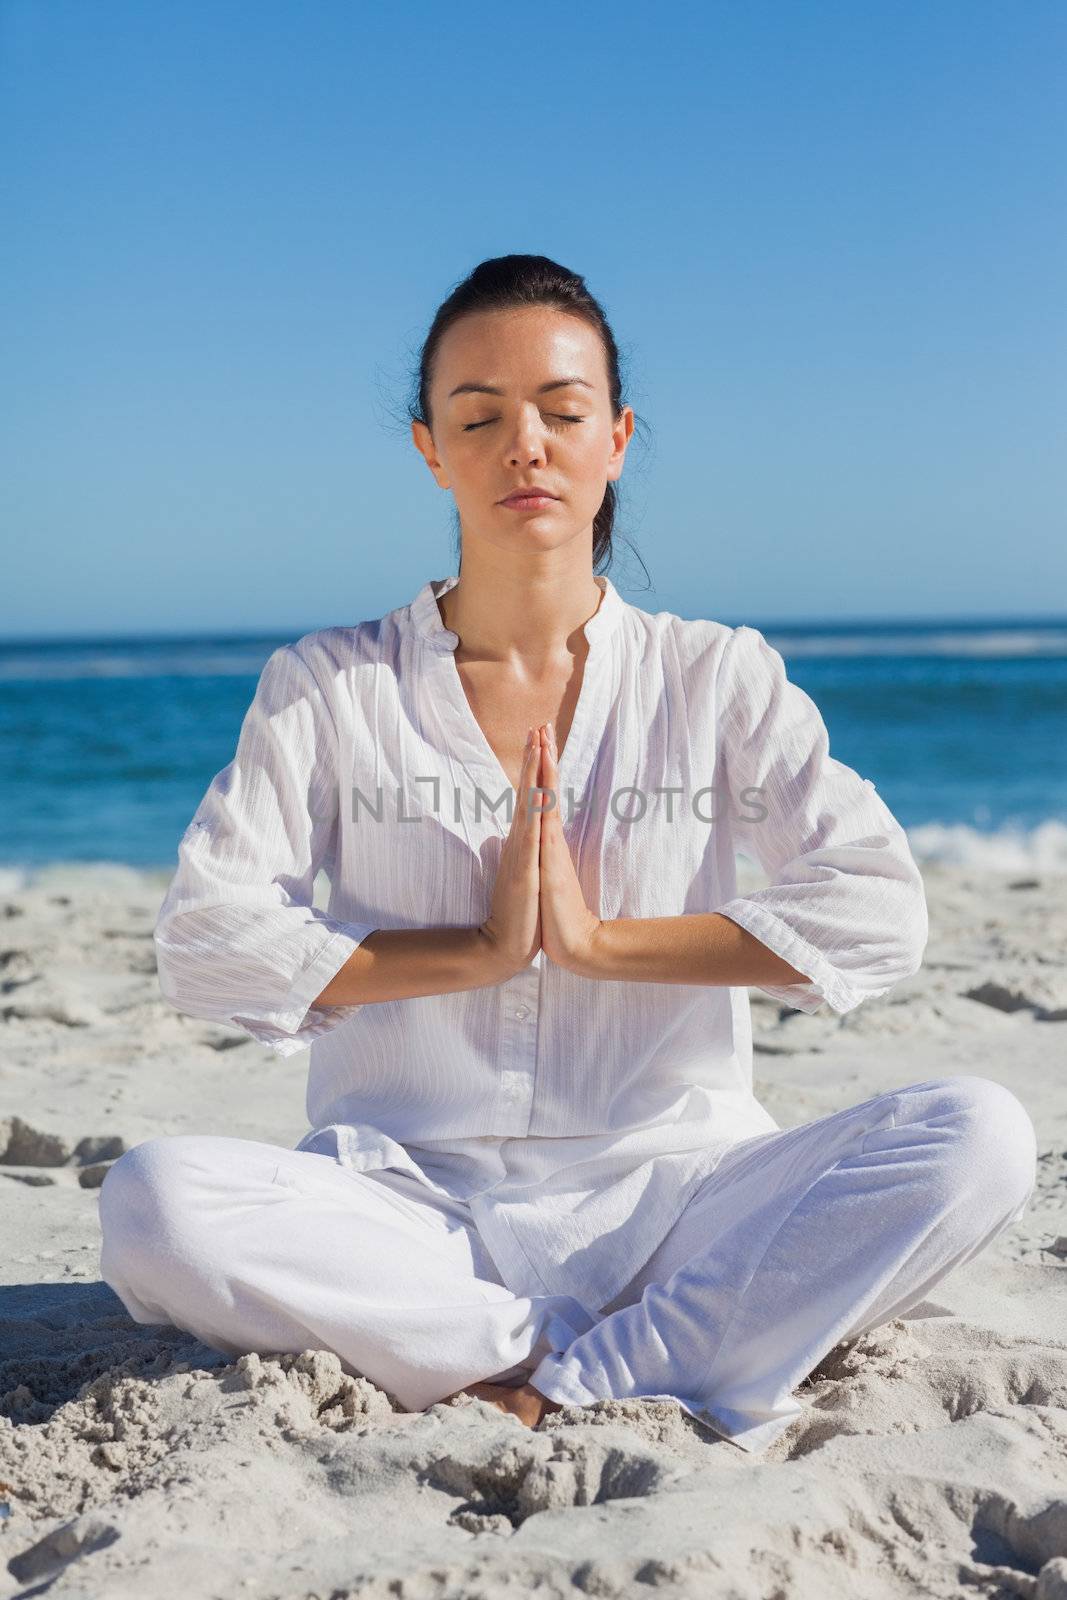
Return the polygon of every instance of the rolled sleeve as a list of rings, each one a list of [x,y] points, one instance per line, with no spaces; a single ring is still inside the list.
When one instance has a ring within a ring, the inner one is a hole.
[[[362,1005],[317,1007],[312,1003],[375,926],[335,920],[312,905],[316,873],[333,858],[338,819],[337,736],[334,721],[316,677],[295,646],[285,644],[268,658],[241,728],[234,760],[213,779],[180,843],[178,868],[159,911],[154,934],[160,989],[168,1003],[188,1015],[237,1027],[282,1055],[290,1055],[356,1015]]]
[[[808,977],[808,983],[755,985],[786,1005],[811,1013],[827,1003],[840,1014],[884,993],[920,968],[929,932],[925,887],[903,830],[869,781],[830,755],[826,724],[810,696],[788,679],[783,658],[755,628],[738,627],[726,643],[720,668],[718,788],[728,797],[727,821],[735,847],[759,864],[772,883],[715,907]]]

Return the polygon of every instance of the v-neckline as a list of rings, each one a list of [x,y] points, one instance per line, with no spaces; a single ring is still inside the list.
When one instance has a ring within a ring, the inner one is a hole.
[[[614,601],[605,578],[601,604],[583,626],[589,646],[583,668],[583,676],[564,748],[559,758],[557,805],[566,830],[568,819],[568,787],[574,790],[575,817],[580,816],[578,805],[595,752],[589,736],[610,651],[610,640],[592,625],[608,620],[604,608]],[[512,809],[518,793],[488,740],[466,694],[452,647],[440,650],[437,685],[445,691],[452,714],[452,727],[464,734],[471,759],[458,758],[463,766],[476,765],[497,787],[488,797],[495,801],[503,788],[512,794]],[[502,834],[506,835],[511,823],[495,808],[490,812]],[[441,625],[441,634],[453,638],[458,637],[444,627],[434,595],[430,599]]]
[[[451,669],[450,678],[454,691],[454,698],[464,706],[470,736],[479,748],[483,766],[489,770],[517,796],[517,790],[488,739],[474,711],[460,675],[454,652],[445,653]],[[574,734],[583,708],[583,700],[588,700],[587,690],[590,680],[589,668],[594,648],[590,645],[583,667],[581,684],[565,743],[557,762],[561,790],[573,765]]]

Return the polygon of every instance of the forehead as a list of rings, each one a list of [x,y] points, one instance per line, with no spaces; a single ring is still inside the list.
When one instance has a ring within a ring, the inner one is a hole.
[[[509,382],[540,381],[567,375],[579,376],[594,385],[604,377],[601,341],[595,329],[586,321],[548,307],[531,307],[464,315],[446,331],[438,348],[435,378],[449,392],[460,383],[503,385]]]

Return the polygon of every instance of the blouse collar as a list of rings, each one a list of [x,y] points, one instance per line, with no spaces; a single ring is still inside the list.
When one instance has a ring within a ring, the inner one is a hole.
[[[409,607],[411,622],[416,631],[432,649],[454,651],[459,645],[459,635],[445,626],[436,600],[458,583],[460,577],[456,574],[440,580],[431,580],[424,584]],[[603,592],[597,611],[583,626],[583,631],[591,646],[608,637],[617,628],[625,607],[622,597],[606,575],[598,575],[594,580]]]

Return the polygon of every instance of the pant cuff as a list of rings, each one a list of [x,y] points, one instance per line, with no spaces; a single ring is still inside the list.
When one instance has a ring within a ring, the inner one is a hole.
[[[670,1400],[720,1439],[733,1444],[747,1453],[759,1455],[778,1439],[802,1412],[804,1408],[791,1398],[788,1412],[774,1417],[753,1418],[750,1414],[725,1408],[713,1409],[672,1393],[636,1394],[625,1398]],[[568,1364],[565,1357],[549,1354],[531,1373],[527,1382],[547,1398],[561,1405],[583,1406],[611,1396],[597,1395],[581,1381],[575,1362]]]

